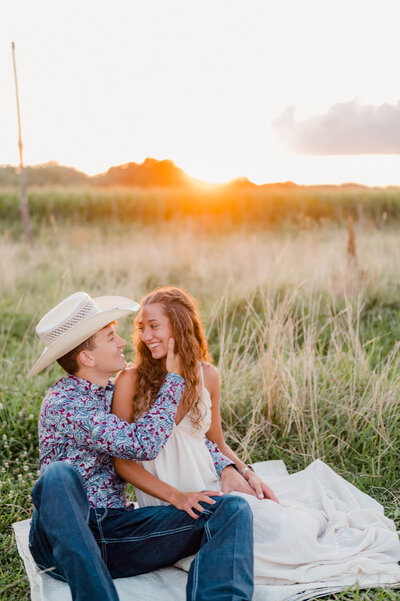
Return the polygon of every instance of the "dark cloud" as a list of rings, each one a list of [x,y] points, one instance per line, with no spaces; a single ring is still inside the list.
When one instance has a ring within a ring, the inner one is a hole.
[[[295,107],[287,107],[275,121],[274,126],[283,142],[293,150],[299,154],[330,155],[381,154],[400,154],[400,100],[396,105],[384,104],[380,106],[364,105],[356,101],[351,101],[333,105],[325,114],[314,116],[302,122],[296,121],[294,117]]]

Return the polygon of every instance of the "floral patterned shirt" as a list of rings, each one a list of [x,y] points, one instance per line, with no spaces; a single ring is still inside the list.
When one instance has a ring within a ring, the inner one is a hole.
[[[39,420],[39,463],[41,469],[54,461],[66,461],[72,464],[80,473],[84,480],[89,503],[93,507],[103,507],[122,508],[127,506],[126,492],[126,482],[118,476],[113,467],[112,457],[116,456],[124,459],[151,460],[157,456],[167,441],[173,427],[178,405],[184,389],[184,379],[175,373],[168,373],[152,408],[136,422],[130,424],[110,412],[114,389],[112,380],[105,388],[73,375],[67,375],[50,388],[42,404]],[[213,458],[217,474],[233,462],[223,455],[215,444],[206,440],[206,444]]]

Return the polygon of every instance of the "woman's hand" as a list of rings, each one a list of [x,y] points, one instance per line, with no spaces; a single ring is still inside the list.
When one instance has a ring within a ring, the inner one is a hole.
[[[222,491],[228,493],[232,491],[243,492],[255,496],[260,499],[269,499],[279,503],[278,499],[270,488],[250,469],[246,471],[245,476],[242,476],[236,469],[231,466],[228,466],[222,470],[221,477]]]
[[[243,477],[246,479],[249,485],[255,493],[255,495],[260,499],[269,499],[279,503],[277,498],[271,488],[267,486],[265,482],[253,471],[250,469],[248,469]]]
[[[224,493],[228,493],[233,491],[242,492],[255,496],[255,491],[250,487],[245,478],[231,465],[229,465],[223,469],[221,473],[221,488]]]
[[[219,491],[209,490],[198,492],[183,492],[177,490],[170,499],[170,503],[178,509],[185,511],[194,519],[198,519],[199,516],[192,510],[194,509],[201,514],[205,510],[199,502],[207,503],[211,505],[215,504],[215,500],[212,499],[211,496],[221,496],[224,494]]]
[[[167,372],[171,373],[175,373],[182,376],[182,371],[180,355],[177,352],[176,354],[174,349],[175,345],[175,342],[173,338],[169,338],[168,343],[166,362],[166,368]]]

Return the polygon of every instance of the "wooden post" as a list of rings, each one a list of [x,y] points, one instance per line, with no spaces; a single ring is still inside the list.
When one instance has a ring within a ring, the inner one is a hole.
[[[356,244],[356,237],[354,228],[354,224],[352,216],[348,216],[347,219],[348,236],[347,253],[347,263],[349,268],[353,268],[358,269],[358,262]]]
[[[17,76],[15,56],[15,43],[11,42],[12,50],[13,66],[14,72],[17,108],[18,126],[19,135],[18,140],[20,167],[19,165],[20,187],[21,196],[20,201],[20,211],[23,223],[26,238],[31,248],[34,248],[34,240],[30,224],[29,209],[27,194],[26,176],[23,161],[23,148],[21,132],[21,124],[20,113],[19,98]]]

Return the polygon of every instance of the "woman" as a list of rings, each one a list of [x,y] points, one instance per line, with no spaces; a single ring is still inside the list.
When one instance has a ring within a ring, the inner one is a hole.
[[[176,425],[163,450],[155,460],[144,462],[140,465],[124,460],[115,460],[115,467],[121,477],[135,485],[139,506],[170,503],[196,517],[194,510],[204,511],[198,501],[212,501],[203,489],[212,494],[223,489],[205,443],[205,437],[216,443],[222,452],[234,462],[242,475],[237,480],[239,494],[245,495],[253,510],[254,526],[255,582],[273,584],[320,583],[347,586],[358,580],[362,585],[400,580],[400,545],[393,522],[384,517],[381,506],[340,477],[321,461],[313,462],[306,470],[292,475],[284,475],[273,482],[275,493],[247,466],[240,460],[224,441],[220,417],[220,384],[217,370],[208,362],[210,358],[197,309],[192,298],[178,288],[166,287],[154,291],[143,299],[136,324],[137,363],[135,367],[125,370],[117,379],[113,407],[114,413],[129,421],[135,420],[152,405],[165,374],[165,363],[169,339],[175,339],[175,352],[180,355],[186,387],[176,417]]]

